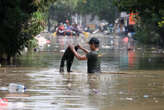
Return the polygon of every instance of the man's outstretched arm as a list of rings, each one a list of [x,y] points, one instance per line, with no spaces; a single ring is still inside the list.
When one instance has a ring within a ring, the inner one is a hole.
[[[86,53],[87,55],[89,52],[89,51],[81,46],[82,45],[78,45],[79,49],[80,49]]]
[[[85,55],[81,55],[78,53],[77,52],[74,48],[74,46],[70,45],[69,46],[70,48],[78,60],[87,60],[87,57]]]

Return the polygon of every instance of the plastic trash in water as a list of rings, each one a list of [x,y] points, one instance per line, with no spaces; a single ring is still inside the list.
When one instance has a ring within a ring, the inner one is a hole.
[[[126,100],[131,101],[133,101],[133,98],[127,97]]]
[[[125,93],[121,91],[118,93],[121,94],[121,95]]]
[[[0,99],[0,106],[8,106],[8,99],[2,98],[4,99]]]
[[[0,87],[0,91],[9,91],[11,93],[22,92],[20,93],[25,92],[26,89],[24,85],[14,83],[10,83],[8,87]]]
[[[125,37],[123,40],[124,43],[128,43],[129,39],[128,37]]]
[[[64,53],[66,51],[64,50],[60,50],[61,53]]]
[[[22,110],[24,108],[25,104],[26,103],[20,102],[9,102],[8,105],[7,110]]]
[[[92,89],[90,90],[89,91],[89,95],[94,95],[99,93],[100,92],[96,89]]]
[[[144,98],[149,98],[149,95],[144,95]]]
[[[24,85],[14,83],[10,83],[8,87],[8,91],[11,93],[18,93],[16,92],[21,93],[25,92],[26,89]]]
[[[0,91],[8,91],[8,87],[0,87]]]

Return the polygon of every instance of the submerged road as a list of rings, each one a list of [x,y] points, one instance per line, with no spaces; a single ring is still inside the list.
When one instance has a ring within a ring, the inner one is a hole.
[[[0,70],[0,87],[6,87],[10,83],[19,83],[25,85],[27,89],[25,93],[17,94],[19,93],[10,93],[7,91],[0,91],[0,98],[8,98],[8,106],[0,106],[0,110],[139,110],[164,110],[164,73],[164,58],[163,54],[155,54],[149,51],[145,51],[143,55],[143,51],[139,49],[134,51],[127,51],[127,49],[113,49],[109,47],[112,45],[106,45],[111,41],[107,41],[108,37],[101,38],[100,37],[101,41],[107,42],[101,50],[103,55],[102,62],[102,70],[105,72],[102,74],[98,74],[88,75],[86,72],[86,61],[79,62],[75,59],[73,66],[73,72],[69,74],[65,72],[66,73],[59,73],[59,66],[60,60],[62,53],[59,51],[67,47],[60,42],[69,42],[70,39],[60,37],[57,42],[57,40],[53,41],[58,43],[59,45],[53,44],[53,48],[57,48],[55,52],[49,51],[44,52],[28,53],[18,58],[16,63],[12,66],[3,66]],[[86,41],[72,38],[72,41],[81,42],[87,47]],[[45,49],[52,49],[51,46]],[[115,74],[117,73],[127,73],[125,74]]]

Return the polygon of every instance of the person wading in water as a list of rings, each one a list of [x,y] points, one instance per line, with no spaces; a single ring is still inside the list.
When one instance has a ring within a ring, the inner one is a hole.
[[[94,38],[91,38],[89,42],[90,50],[92,51],[89,51],[86,49],[79,45],[79,49],[80,49],[86,53],[86,55],[81,55],[78,53],[77,52],[74,47],[73,45],[69,45],[70,48],[78,60],[87,60],[87,63],[88,73],[100,73],[101,71],[101,61],[99,49],[99,41],[98,39],[93,37]]]

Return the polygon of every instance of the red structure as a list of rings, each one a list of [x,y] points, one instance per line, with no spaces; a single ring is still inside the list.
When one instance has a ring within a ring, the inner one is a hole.
[[[135,25],[136,23],[135,17],[139,14],[137,13],[130,13],[129,16],[129,25]]]

